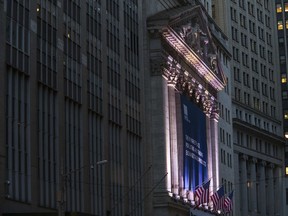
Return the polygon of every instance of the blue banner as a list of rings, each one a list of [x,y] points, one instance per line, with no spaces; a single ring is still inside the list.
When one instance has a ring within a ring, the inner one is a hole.
[[[203,182],[207,180],[208,173],[207,164],[207,153],[206,130],[206,115],[196,104],[189,100],[185,95],[181,95],[182,118],[183,134],[183,168],[184,188],[187,190],[195,190],[195,187],[202,184]]]

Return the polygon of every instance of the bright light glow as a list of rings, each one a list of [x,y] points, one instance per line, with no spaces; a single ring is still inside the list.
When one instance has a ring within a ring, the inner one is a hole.
[[[285,175],[288,175],[288,167],[285,167]]]
[[[285,132],[285,138],[288,139],[288,132]]]
[[[282,74],[281,77],[281,83],[286,83],[287,82],[287,78],[286,74]]]
[[[216,89],[218,90],[218,91],[223,89],[225,83],[222,82],[206,64],[200,58],[180,37],[173,29],[169,28],[167,29],[168,30],[163,32],[163,35],[170,45],[180,53],[181,53],[184,58],[196,69],[199,74],[203,76],[206,80],[208,82]]]
[[[288,12],[288,3],[285,3],[285,12]]]
[[[277,29],[279,30],[283,30],[283,21],[278,21],[277,24]]]
[[[276,7],[276,9],[277,13],[281,13],[282,12],[282,8],[281,4],[277,4]]]

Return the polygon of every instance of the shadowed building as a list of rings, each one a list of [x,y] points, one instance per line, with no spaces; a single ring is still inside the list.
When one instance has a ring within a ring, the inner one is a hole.
[[[286,215],[283,210],[284,203],[283,194],[284,150],[284,144],[282,124],[282,119],[279,72],[278,61],[278,54],[277,37],[275,15],[275,2],[267,0],[235,0],[227,1],[217,0],[212,3],[213,10],[212,11],[213,17],[229,38],[230,49],[232,54],[231,66],[232,76],[232,83],[233,130],[235,185],[235,191],[242,191],[235,195],[234,203],[235,207],[234,211],[235,215]]]

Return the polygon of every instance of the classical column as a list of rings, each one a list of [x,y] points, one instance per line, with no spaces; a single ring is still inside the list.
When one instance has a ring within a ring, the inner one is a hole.
[[[275,215],[283,215],[282,211],[283,209],[282,205],[283,206],[284,205],[283,200],[284,199],[282,195],[284,193],[280,192],[283,190],[281,182],[282,182],[281,173],[282,175],[281,168],[282,167],[276,166],[274,170],[275,186],[274,195],[275,199],[274,201]]]
[[[206,137],[207,143],[207,155],[208,171],[208,178],[211,179],[212,179],[213,175],[213,169],[212,164],[213,166],[213,162],[212,153],[213,155],[212,149],[212,145],[210,133],[211,133],[210,123],[211,121],[209,117],[207,115],[206,118],[206,129],[207,139]],[[210,182],[210,187],[213,188],[213,182]]]
[[[268,174],[268,186],[267,191],[269,207],[268,208],[268,215],[270,216],[274,216],[274,201],[275,203],[274,196],[274,176],[273,174],[274,164],[270,164],[269,163],[267,172]]]
[[[210,119],[210,133],[211,137],[210,139],[211,149],[210,147],[212,159],[212,164],[210,164],[210,166],[212,169],[212,177],[210,185],[210,187],[216,188],[220,185],[219,178],[219,154],[218,135],[218,119],[219,117],[217,113],[212,113]],[[206,135],[209,136],[209,134]]]
[[[250,186],[251,194],[251,208],[252,212],[251,214],[252,216],[256,216],[257,214],[257,203],[256,186],[256,166],[257,160],[256,158],[252,158],[250,161],[250,168],[251,182]]]
[[[264,216],[266,215],[266,185],[265,170],[266,162],[261,160],[259,168],[260,175],[260,179],[259,184],[260,184],[259,189],[259,191],[257,195],[259,197],[260,201],[259,200],[260,206],[260,214]]]
[[[241,175],[240,179],[241,187],[241,202],[240,204],[242,212],[241,215],[248,215],[247,191],[247,169],[246,165],[248,157],[246,156],[248,155],[242,155],[240,159],[240,167]]]
[[[233,208],[234,210],[234,215],[241,215],[240,210],[241,208],[242,210],[241,201],[240,203],[241,197],[241,180],[239,175],[240,165],[240,159],[238,158],[242,157],[236,152],[232,153],[234,154],[233,158],[234,170],[235,181],[234,188],[235,188]],[[239,192],[236,192],[237,191]]]
[[[175,96],[176,96],[175,92],[174,85],[169,85],[168,88],[169,112],[169,116],[170,122],[169,120],[170,128],[170,140],[171,160],[171,179],[172,193],[178,195],[179,193],[178,173],[178,163],[177,134],[177,126],[176,121],[177,123],[176,114],[176,100]]]

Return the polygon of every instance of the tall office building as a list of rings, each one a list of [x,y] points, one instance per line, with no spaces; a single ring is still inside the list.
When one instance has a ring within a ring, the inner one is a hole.
[[[142,12],[141,1],[133,0],[19,0],[0,0],[0,59],[1,87],[0,104],[1,131],[0,158],[0,214],[13,215],[12,213],[38,213],[59,211],[80,212],[95,215],[143,215],[143,181],[141,177],[145,171],[143,167],[143,143],[142,139],[143,117],[143,66],[141,62],[142,57]],[[108,160],[106,164],[98,165],[98,161]]]
[[[241,191],[241,193],[236,193],[234,201],[235,206],[234,215],[284,215],[283,207],[284,205],[283,192],[284,144],[282,122],[279,72],[278,61],[278,49],[276,41],[277,35],[275,22],[275,2],[266,0],[232,0],[230,1],[214,0],[213,4],[212,14],[216,21],[229,37],[230,47],[232,55],[231,67],[232,71],[232,81],[233,85],[232,89],[233,123],[233,139],[234,151],[235,191]]]
[[[286,175],[285,184],[285,209],[288,213],[288,177],[287,179],[288,173],[288,147],[287,143],[288,137],[288,90],[287,86],[288,66],[288,58],[287,56],[288,52],[287,47],[288,49],[288,41],[287,37],[288,33],[287,34],[288,28],[288,1],[284,0],[275,0],[276,8],[276,17],[278,37],[279,57],[280,70],[279,70],[281,81],[282,102],[283,116],[282,115],[283,122],[284,134],[286,142],[285,149],[285,177]]]
[[[283,1],[279,0],[275,1],[276,6],[277,24],[278,39],[279,51],[280,75],[281,79],[282,86],[281,84],[282,96],[283,115],[284,131],[284,135],[288,130],[288,115],[287,111],[288,107],[287,101],[288,97],[287,90],[287,57],[286,53],[288,53],[287,48],[287,37],[286,37],[288,29],[288,20],[286,23],[288,8],[288,1],[282,0]]]

